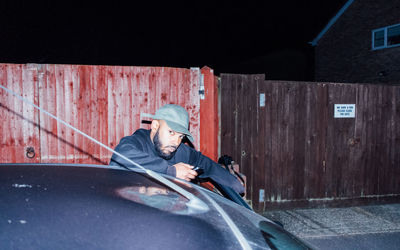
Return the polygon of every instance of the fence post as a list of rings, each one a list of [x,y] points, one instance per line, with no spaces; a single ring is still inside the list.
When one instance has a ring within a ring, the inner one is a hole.
[[[204,90],[200,89],[201,92],[204,91],[204,97],[201,97],[200,102],[200,151],[205,155],[212,159],[212,160],[217,161],[218,155],[218,113],[218,95],[217,80],[212,69],[206,66],[204,66],[201,70],[202,77],[204,85]]]

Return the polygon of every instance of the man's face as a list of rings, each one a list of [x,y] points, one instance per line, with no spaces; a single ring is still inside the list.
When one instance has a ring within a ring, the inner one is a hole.
[[[173,131],[167,124],[164,120],[159,120],[159,126],[155,135],[153,139],[153,142],[156,150],[160,156],[161,157],[167,160],[171,159],[174,155],[181,142],[185,135],[181,133]]]

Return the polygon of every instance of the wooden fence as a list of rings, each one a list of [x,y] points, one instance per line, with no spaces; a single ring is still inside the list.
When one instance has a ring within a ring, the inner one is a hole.
[[[256,210],[262,211],[269,207],[283,206],[296,202],[303,202],[365,198],[400,197],[400,87],[383,85],[265,81],[263,75],[240,75],[222,74],[220,90],[221,100],[221,155],[228,154],[239,163],[248,180],[247,195]],[[210,68],[183,69],[159,67],[133,67],[76,65],[0,64],[0,83],[105,144],[113,148],[123,136],[128,135],[138,128],[149,128],[140,119],[140,112],[154,113],[157,108],[167,103],[177,103],[189,110],[191,130],[195,138],[195,147],[216,161],[218,129],[216,78]],[[59,162],[108,164],[110,153],[2,90],[0,90],[0,162]],[[355,118],[334,118],[334,104],[355,104]],[[34,158],[28,158],[26,153],[28,146],[35,150]]]
[[[323,202],[333,200],[350,200],[366,198],[400,197],[400,86],[393,86],[366,84],[320,83],[302,82],[264,81],[264,75],[243,75],[221,74],[221,153],[229,155],[237,162],[248,179],[247,198],[251,200],[255,209],[259,211],[272,208],[298,204],[309,205],[313,202]],[[355,104],[355,118],[334,118],[334,104]]]
[[[200,105],[209,108],[215,106],[215,113],[207,114],[215,120],[217,115],[217,105],[213,96],[208,94],[208,88],[212,89],[215,82],[212,70],[206,67],[201,70],[197,68],[187,69],[159,67],[94,66],[83,65],[0,64],[0,83],[56,116],[113,149],[122,137],[131,134],[138,128],[149,128],[148,124],[142,123],[139,113],[154,113],[156,109],[165,104],[172,103],[182,105],[188,110],[190,118],[190,129],[194,137],[196,149],[208,148],[208,156],[216,158],[217,150],[217,142],[208,139],[217,137],[218,131],[204,134],[202,146],[200,148],[200,124],[202,119],[206,119],[203,130],[206,131],[209,117],[200,117]],[[0,118],[2,122],[0,129],[0,162],[55,162],[108,164],[111,153],[65,126],[4,91],[0,89]],[[201,75],[206,73],[205,92],[205,98],[200,102],[199,90],[203,83]],[[27,156],[26,151],[31,146],[35,152],[35,157],[32,153]]]

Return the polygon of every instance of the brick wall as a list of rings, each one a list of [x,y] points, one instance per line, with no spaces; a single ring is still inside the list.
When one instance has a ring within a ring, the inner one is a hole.
[[[400,1],[396,0],[356,0],[346,11],[320,40],[315,48],[315,81],[373,83],[389,83],[400,84],[400,47],[390,48],[375,50],[371,49],[372,30],[386,26],[400,23]]]

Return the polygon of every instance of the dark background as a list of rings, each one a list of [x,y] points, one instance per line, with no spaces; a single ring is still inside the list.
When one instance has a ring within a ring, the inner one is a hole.
[[[160,66],[190,68],[208,66],[214,69],[216,74],[225,73],[265,73],[267,79],[288,80],[313,80],[313,47],[307,43],[312,41],[347,0],[319,1],[315,0],[283,1],[243,1],[239,2],[225,1],[183,1],[179,2],[165,1],[120,2],[112,1],[102,3],[87,1],[76,2],[72,1],[14,1],[1,1],[0,10],[0,63],[36,63],[145,66]]]

